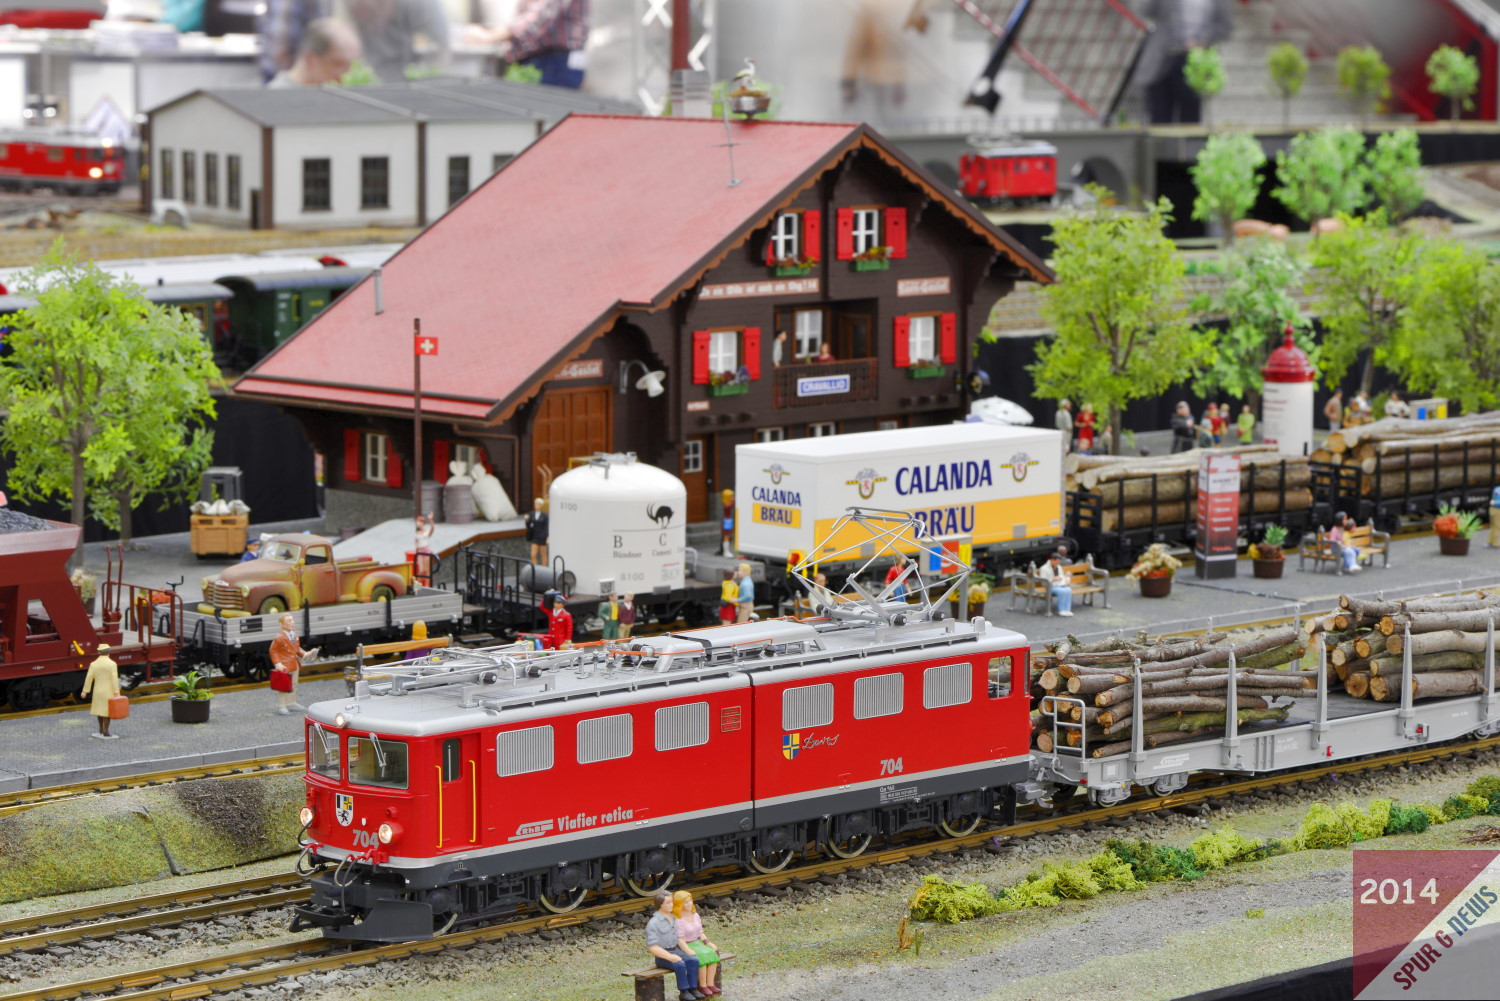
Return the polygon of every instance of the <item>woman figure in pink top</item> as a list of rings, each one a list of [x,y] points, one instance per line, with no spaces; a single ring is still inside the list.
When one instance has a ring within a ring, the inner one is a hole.
[[[709,941],[703,931],[701,918],[696,909],[691,893],[681,889],[674,894],[673,912],[676,919],[679,938],[686,943],[699,960],[699,992],[708,996],[721,995],[722,991],[714,982],[719,975],[719,951],[716,945]]]

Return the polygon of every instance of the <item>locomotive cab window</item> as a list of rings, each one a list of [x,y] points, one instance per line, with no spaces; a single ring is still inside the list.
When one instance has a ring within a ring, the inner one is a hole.
[[[1012,656],[991,657],[988,662],[988,696],[992,699],[1008,697],[1012,690],[1012,675],[1013,663]]]
[[[831,724],[833,717],[833,685],[827,683],[784,689],[782,701],[782,729],[788,731]]]
[[[929,668],[923,673],[923,708],[933,709],[968,703],[972,697],[972,666],[966,663]]]
[[[452,738],[444,741],[442,747],[442,782],[448,782],[456,781],[462,777],[461,743],[459,738]]]
[[[408,748],[404,742],[368,737],[350,737],[348,742],[349,774],[348,781],[353,784],[402,789],[408,788]]]
[[[336,780],[340,779],[339,737],[320,726],[309,726],[308,731],[308,760],[310,770],[317,774]]]

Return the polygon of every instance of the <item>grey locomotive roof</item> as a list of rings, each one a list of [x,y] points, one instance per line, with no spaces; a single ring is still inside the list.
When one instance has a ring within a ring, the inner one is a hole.
[[[582,95],[569,89],[492,80],[465,80],[437,79],[390,86],[278,88],[211,88],[175,99],[151,110],[152,115],[198,95],[205,95],[263,126],[282,126],[395,122],[489,121],[514,118],[556,121],[572,113],[637,114],[640,109],[624,102]]]
[[[991,650],[1027,647],[1022,635],[983,623],[943,620],[888,627],[777,619],[646,637],[606,655],[600,647],[535,654],[502,647],[483,651],[441,651],[425,661],[378,667],[365,684],[375,693],[318,703],[308,709],[308,718],[331,728],[342,713],[349,728],[399,736],[421,736],[552,716],[562,712],[589,711],[748,685],[747,675],[772,672],[788,680],[880,666],[882,659],[933,659],[952,646],[966,654],[976,642]],[[491,664],[503,664],[500,670],[486,670]]]
[[[211,299],[216,300],[232,298],[233,292],[223,285],[215,282],[198,282],[196,283],[163,283],[158,285],[142,287],[142,293],[147,300],[156,303],[171,303]]]

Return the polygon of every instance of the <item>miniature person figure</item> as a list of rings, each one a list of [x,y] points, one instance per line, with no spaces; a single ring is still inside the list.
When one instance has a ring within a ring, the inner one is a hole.
[[[787,330],[780,330],[777,334],[772,347],[772,355],[773,367],[779,367],[783,364],[785,348],[789,336]]]
[[[1072,451],[1075,426],[1071,410],[1071,402],[1067,399],[1061,399],[1058,404],[1058,408],[1055,417],[1055,428],[1063,434],[1063,444],[1064,452]]]
[[[1323,412],[1325,417],[1328,421],[1329,431],[1338,431],[1341,426],[1341,416],[1343,412],[1342,389],[1336,389],[1331,397],[1325,404]]]
[[[1500,548],[1500,484],[1497,484],[1492,490],[1489,513],[1488,548]]]
[[[685,942],[680,940],[673,911],[673,892],[659,889],[652,898],[657,909],[646,926],[646,947],[659,968],[670,970],[675,974],[679,1001],[699,1001],[708,996],[693,988],[698,978],[698,959]]]
[[[602,638],[606,640],[618,639],[620,634],[621,605],[617,593],[611,592],[606,600],[600,603],[599,614],[602,621]]]
[[[897,585],[891,593],[892,598],[898,600],[906,600],[907,592],[905,581],[895,584],[905,568],[905,562],[896,562],[888,569],[885,579],[885,586],[889,587],[893,584]]]
[[[1406,419],[1410,417],[1411,413],[1410,407],[1403,398],[1399,391],[1392,389],[1383,408],[1383,417]]]
[[[827,341],[822,341],[819,352],[814,361],[820,363],[829,363],[837,361]]]
[[[1060,553],[1054,552],[1049,555],[1048,562],[1039,569],[1038,575],[1048,582],[1050,591],[1056,600],[1057,614],[1063,617],[1072,617],[1071,605],[1073,596],[1070,585],[1070,578],[1062,568]]]
[[[101,643],[96,647],[98,655],[88,668],[81,694],[91,697],[89,713],[97,719],[98,731],[91,736],[100,739],[118,739],[119,735],[110,733],[109,701],[113,697],[121,694],[117,663],[106,654],[110,648],[108,644]]]
[[[1208,448],[1214,445],[1213,428],[1217,412],[1214,404],[1208,404],[1199,423],[1197,443],[1200,448]]]
[[[631,631],[636,622],[636,611],[633,601],[633,594],[624,594],[620,606],[619,621],[620,639],[630,639]]]
[[[560,592],[549,592],[550,603],[549,608],[550,619],[547,637],[547,649],[563,649],[571,646],[573,634],[573,619]]]
[[[524,517],[525,536],[530,546],[530,559],[533,564],[545,564],[548,557],[549,518],[545,508],[545,500],[538,496],[534,501],[533,510]]]
[[[416,641],[429,639],[429,632],[424,620],[417,620],[412,624],[411,640]],[[432,653],[432,648],[418,648],[408,652],[406,656],[412,659],[421,659]]]
[[[1227,404],[1221,403],[1211,408],[1213,441],[1215,446],[1221,445],[1228,426],[1228,416],[1229,410]]]
[[[261,541],[257,536],[247,541],[245,550],[241,557],[240,562],[249,562],[258,559],[260,555]]]
[[[1356,394],[1351,406],[1356,416],[1356,423],[1362,424],[1370,421],[1372,417],[1372,408],[1366,393],[1361,391]]]
[[[1239,445],[1248,445],[1253,443],[1254,431],[1256,423],[1256,419],[1249,403],[1242,405],[1242,410],[1236,421]]]
[[[295,630],[295,617],[289,613],[280,617],[281,630],[273,640],[270,649],[270,658],[275,668],[291,673],[291,691],[276,692],[277,715],[289,715],[293,710],[305,711],[304,707],[295,701],[301,664],[315,654],[317,648],[307,651],[302,648]]]
[[[729,557],[734,557],[735,513],[735,495],[733,490],[727,488],[721,491],[722,508],[723,514],[721,526],[721,547],[722,555]]]
[[[1355,573],[1360,571],[1357,549],[1344,544],[1348,532],[1356,526],[1353,518],[1341,511],[1335,514],[1333,524],[1328,533],[1328,538],[1340,547],[1344,565],[1345,572]]]
[[[1190,450],[1194,447],[1196,436],[1189,406],[1187,402],[1181,400],[1176,406],[1174,415],[1171,419],[1171,428],[1173,436],[1171,452],[1178,453]]]
[[[735,621],[741,623],[750,621],[754,606],[755,598],[754,585],[751,568],[748,563],[740,563],[735,571],[734,578],[737,582],[736,614]]]
[[[699,960],[698,984],[697,990],[708,997],[722,993],[715,983],[719,970],[719,949],[707,937],[703,930],[702,921],[690,892],[681,889],[674,894],[673,909],[679,938]]]
[[[1083,454],[1092,454],[1094,446],[1096,417],[1092,404],[1083,402],[1075,421],[1075,427],[1077,439],[1077,450]]]

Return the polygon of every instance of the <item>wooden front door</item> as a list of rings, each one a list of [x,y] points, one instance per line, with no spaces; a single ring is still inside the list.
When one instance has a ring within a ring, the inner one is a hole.
[[[837,316],[837,336],[836,343],[833,347],[835,356],[840,361],[875,357],[871,318],[869,314],[842,313]]]
[[[687,519],[689,523],[706,521],[709,517],[709,505],[708,500],[710,459],[712,447],[712,437],[701,437],[685,439],[681,456],[679,475],[687,489]]]
[[[612,449],[612,416],[609,386],[547,390],[541,399],[532,430],[532,496],[545,496],[545,487],[555,478],[568,470],[570,457],[585,456]],[[520,509],[529,510],[531,505],[522,498],[516,502]]]

